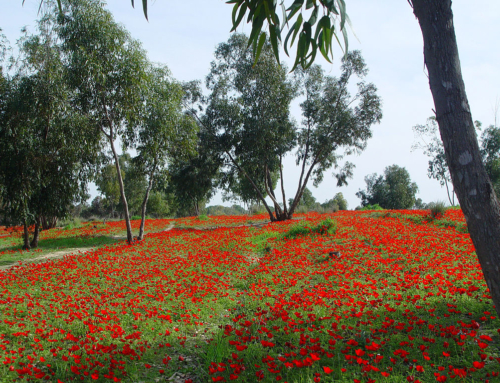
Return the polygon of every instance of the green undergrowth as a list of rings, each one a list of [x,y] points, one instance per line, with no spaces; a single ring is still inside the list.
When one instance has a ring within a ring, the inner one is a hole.
[[[302,236],[313,234],[335,234],[337,230],[337,222],[330,218],[328,218],[315,225],[307,221],[303,221],[299,223],[294,225],[285,233],[280,237],[283,239],[293,239]]]
[[[366,215],[367,217],[378,218],[394,218],[406,220],[411,222],[415,224],[423,224],[421,225],[430,224],[444,228],[454,228],[457,232],[464,233],[468,233],[467,223],[463,222],[459,222],[446,218],[442,218],[442,215],[437,214],[435,218],[431,213],[424,215],[413,215],[403,214],[398,212],[385,210],[387,211],[373,212]]]
[[[89,236],[80,236],[78,237],[62,237],[55,239],[40,239],[37,248],[28,250],[22,250],[22,240],[18,238],[0,241],[0,266],[7,266],[22,261],[32,261],[37,258],[42,256],[62,250],[75,251],[82,249],[101,247],[102,246],[117,243],[118,239],[108,236],[99,236],[95,237]]]

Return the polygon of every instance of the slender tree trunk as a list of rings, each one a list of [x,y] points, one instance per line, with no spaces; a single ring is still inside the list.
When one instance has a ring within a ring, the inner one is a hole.
[[[41,222],[42,230],[47,230],[49,229],[49,225],[47,221],[47,218],[44,216],[41,217]]]
[[[28,227],[26,219],[23,222],[23,227],[24,231],[23,236],[23,245],[22,249],[25,250],[30,250],[30,244]]]
[[[194,202],[195,216],[199,216],[199,205],[197,200]]]
[[[142,240],[143,238],[144,229],[146,217],[146,211],[150,190],[152,189],[154,172],[155,172],[155,166],[153,170],[153,171],[150,175],[150,177],[148,185],[142,205],[141,210],[141,222],[138,236],[137,240]]]
[[[287,206],[285,192],[284,187],[283,170],[282,161],[282,157],[280,154],[280,177],[281,189],[283,201],[283,211],[285,216],[288,216],[288,210]]]
[[[41,218],[42,217],[38,216],[35,223],[34,233],[33,238],[30,245],[31,248],[36,248],[38,247],[39,237],[39,233]]]
[[[111,147],[115,161],[115,166],[117,171],[117,175],[119,184],[121,197],[123,205],[123,211],[125,218],[127,234],[127,241],[130,245],[133,241],[133,238],[127,201],[125,194],[124,187],[123,178],[122,178],[120,166],[118,156],[115,149],[112,132],[108,137],[110,142]]]
[[[418,20],[423,34],[425,64],[428,70],[430,87],[434,99],[435,111],[455,192],[467,222],[468,229],[498,316],[500,317],[500,207],[493,188],[481,159],[477,138],[466,94],[462,76],[451,8],[451,0],[412,0],[414,13]]]
[[[274,205],[275,211],[276,220],[279,221],[286,220],[286,216],[284,215],[280,206],[275,196],[272,186],[272,181],[269,169],[268,170],[267,164],[265,167],[264,182],[268,195],[271,199],[272,200]]]
[[[240,167],[238,163],[234,160],[230,153],[226,151],[226,153],[229,157],[234,166],[238,169],[238,171],[244,175],[249,181],[252,185],[255,191],[257,192],[259,199],[263,204],[269,215],[271,223],[272,222],[277,221],[273,214],[271,210],[267,204],[264,197],[252,179],[244,169]]]
[[[304,172],[305,164],[303,164],[303,167],[299,183],[299,187],[292,203],[290,207],[289,208],[288,215],[288,219],[291,219],[296,208],[302,196],[307,185],[309,179],[314,167],[315,167],[318,162],[321,153],[318,153],[314,158],[314,159],[308,171],[304,180],[303,184],[302,185],[302,180]]]
[[[445,182],[445,186],[447,191],[447,195],[451,206],[452,205],[453,206],[452,200],[450,194],[448,183],[446,179],[443,181]]]

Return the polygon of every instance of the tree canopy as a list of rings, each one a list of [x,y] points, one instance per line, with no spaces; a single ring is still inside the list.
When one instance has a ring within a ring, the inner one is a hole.
[[[37,28],[38,33],[33,35],[25,34],[19,41],[19,57],[14,61],[17,63],[14,74],[7,79],[1,95],[3,111],[0,116],[0,182],[4,209],[12,223],[23,223],[25,227],[25,249],[30,247],[28,240],[26,227],[35,223],[35,234],[32,244],[36,248],[38,239],[38,229],[43,218],[62,218],[67,215],[72,204],[86,198],[86,184],[94,174],[100,148],[99,139],[89,129],[89,120],[87,116],[70,106],[76,95],[67,85],[61,57],[61,48],[53,34],[54,22],[52,15],[47,15],[39,21]]]
[[[386,209],[411,209],[415,204],[416,200],[415,195],[418,191],[418,187],[416,183],[411,181],[408,171],[404,168],[397,165],[385,167],[384,174],[379,176],[375,173],[365,177],[366,186],[366,190],[361,190],[356,194],[361,200],[362,206],[373,205],[377,204]]]

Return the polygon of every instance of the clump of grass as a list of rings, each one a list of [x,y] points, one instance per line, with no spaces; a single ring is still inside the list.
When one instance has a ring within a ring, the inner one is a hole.
[[[363,207],[359,210],[365,211],[370,210],[384,210],[384,208],[382,208],[378,203],[376,204],[370,204]]]
[[[206,215],[199,215],[198,218],[198,220],[203,221],[208,221],[209,219],[210,218]]]
[[[335,234],[337,230],[337,222],[330,218],[328,218],[313,226],[310,222],[304,221],[292,226],[287,232],[283,234],[282,238],[292,239],[301,236],[308,235],[313,233],[322,234]]]
[[[430,210],[431,217],[434,219],[438,219],[444,216],[445,212],[446,212],[447,208],[444,202],[442,201],[438,201],[436,202],[432,202],[427,205]]]

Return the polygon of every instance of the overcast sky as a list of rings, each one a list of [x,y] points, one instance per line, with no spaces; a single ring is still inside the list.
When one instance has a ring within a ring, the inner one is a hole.
[[[347,12],[350,17],[356,37],[351,33],[349,39],[349,49],[360,49],[370,71],[366,80],[375,84],[383,101],[383,118],[381,124],[373,126],[373,136],[362,154],[348,159],[357,165],[348,186],[338,188],[330,171],[318,188],[309,186],[319,203],[331,198],[338,192],[342,192],[352,210],[361,202],[354,194],[365,187],[364,176],[373,173],[381,174],[388,165],[396,164],[405,167],[419,187],[418,196],[425,202],[447,200],[445,189],[427,175],[427,158],[419,151],[410,151],[415,139],[411,126],[422,124],[432,115],[433,103],[424,67],[421,31],[407,0],[348,0]],[[157,0],[149,5],[149,22],[145,20],[139,0],[134,10],[128,0],[108,0],[108,6],[116,21],[124,24],[133,37],[141,41],[151,60],[167,64],[176,79],[183,81],[198,79],[203,80],[208,73],[216,45],[229,39],[232,6],[220,0],[195,0],[183,1]],[[500,36],[500,0],[455,0],[453,4],[454,20],[462,70],[473,118],[487,126],[494,123],[495,107],[500,101],[500,54],[498,40]],[[21,0],[9,0],[8,4],[2,4],[0,26],[12,45],[16,42],[24,25],[33,30],[40,0],[26,0],[23,8]],[[287,198],[296,191],[298,179],[294,158],[290,156],[285,163],[284,175]],[[329,64],[318,54],[316,61],[332,76],[338,76],[341,51],[336,45],[334,64]],[[300,122],[300,111],[296,105],[293,109],[294,117]],[[210,201],[210,205],[222,203],[220,194]],[[250,32],[250,25],[239,27],[239,32]]]

